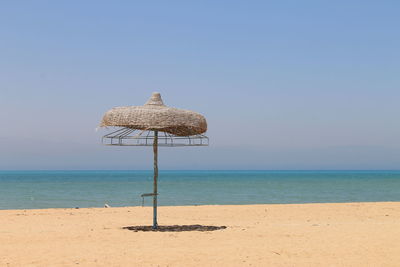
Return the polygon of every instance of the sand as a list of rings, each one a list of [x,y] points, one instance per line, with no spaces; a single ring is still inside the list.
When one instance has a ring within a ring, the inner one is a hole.
[[[196,224],[218,226],[227,225],[227,229],[208,232],[135,232],[121,228],[127,226],[151,224],[152,211],[150,207],[22,210],[0,210],[0,266],[400,266],[400,203],[385,202],[381,203],[260,205],[226,206],[159,207],[159,224],[164,225],[178,224],[183,225]]]

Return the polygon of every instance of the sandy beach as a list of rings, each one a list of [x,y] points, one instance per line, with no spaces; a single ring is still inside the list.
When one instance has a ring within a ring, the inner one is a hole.
[[[121,228],[127,226],[151,224],[152,209],[149,207],[59,209],[31,210],[0,210],[0,266],[204,266],[399,266],[400,258],[400,202],[385,202],[379,203],[309,204],[221,206],[197,206],[159,207],[159,225],[184,225],[195,224],[219,226],[227,226],[227,229],[208,232],[134,232]]]

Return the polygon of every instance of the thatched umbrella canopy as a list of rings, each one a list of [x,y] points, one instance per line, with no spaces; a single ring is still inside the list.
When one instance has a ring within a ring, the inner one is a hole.
[[[112,126],[123,127],[123,129],[103,137],[104,138],[115,138],[120,141],[116,144],[110,143],[113,145],[126,145],[121,141],[131,139],[140,139],[140,134],[133,137],[127,136],[134,130],[153,131],[155,135],[151,136],[153,141],[154,163],[154,182],[153,193],[141,195],[143,196],[153,196],[153,229],[158,228],[157,219],[157,197],[158,193],[157,189],[158,169],[158,151],[159,141],[158,132],[162,132],[170,134],[168,137],[172,142],[167,146],[200,146],[208,145],[208,142],[203,144],[202,139],[209,139],[203,135],[200,137],[197,136],[207,131],[207,123],[205,118],[198,113],[192,111],[174,108],[165,106],[159,93],[153,93],[151,97],[144,106],[139,106],[116,107],[106,112],[100,124],[101,127]],[[174,140],[174,135],[178,141],[185,137],[190,141],[186,144],[176,144]],[[195,138],[200,139],[200,144],[192,143]],[[148,145],[146,136],[146,143],[141,145]],[[163,139],[167,142],[167,138]]]
[[[106,112],[101,122],[100,126],[117,126],[141,130],[161,131],[180,136],[189,136],[203,133],[207,131],[207,123],[205,118],[198,113],[192,111],[174,108],[165,106],[159,93],[154,93],[144,106],[137,106],[117,107]]]

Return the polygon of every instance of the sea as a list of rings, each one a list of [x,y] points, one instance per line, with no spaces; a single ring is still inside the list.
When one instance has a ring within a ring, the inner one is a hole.
[[[367,202],[400,201],[400,171],[234,171],[160,171],[158,183],[158,202],[159,206],[204,205],[225,205],[295,203]],[[146,207],[152,205],[152,197],[140,197],[145,193],[152,193],[153,187],[153,171],[0,171],[0,209],[29,209],[102,207],[106,204],[112,207],[129,206],[141,206],[143,200]]]

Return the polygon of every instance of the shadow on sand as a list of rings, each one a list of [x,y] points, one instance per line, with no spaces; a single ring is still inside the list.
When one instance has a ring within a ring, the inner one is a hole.
[[[224,226],[214,226],[194,225],[167,225],[163,226],[158,226],[158,228],[153,230],[152,226],[131,226],[123,227],[123,229],[131,230],[132,231],[136,232],[140,231],[151,232],[173,232],[194,231],[212,231],[225,229],[228,227]]]

